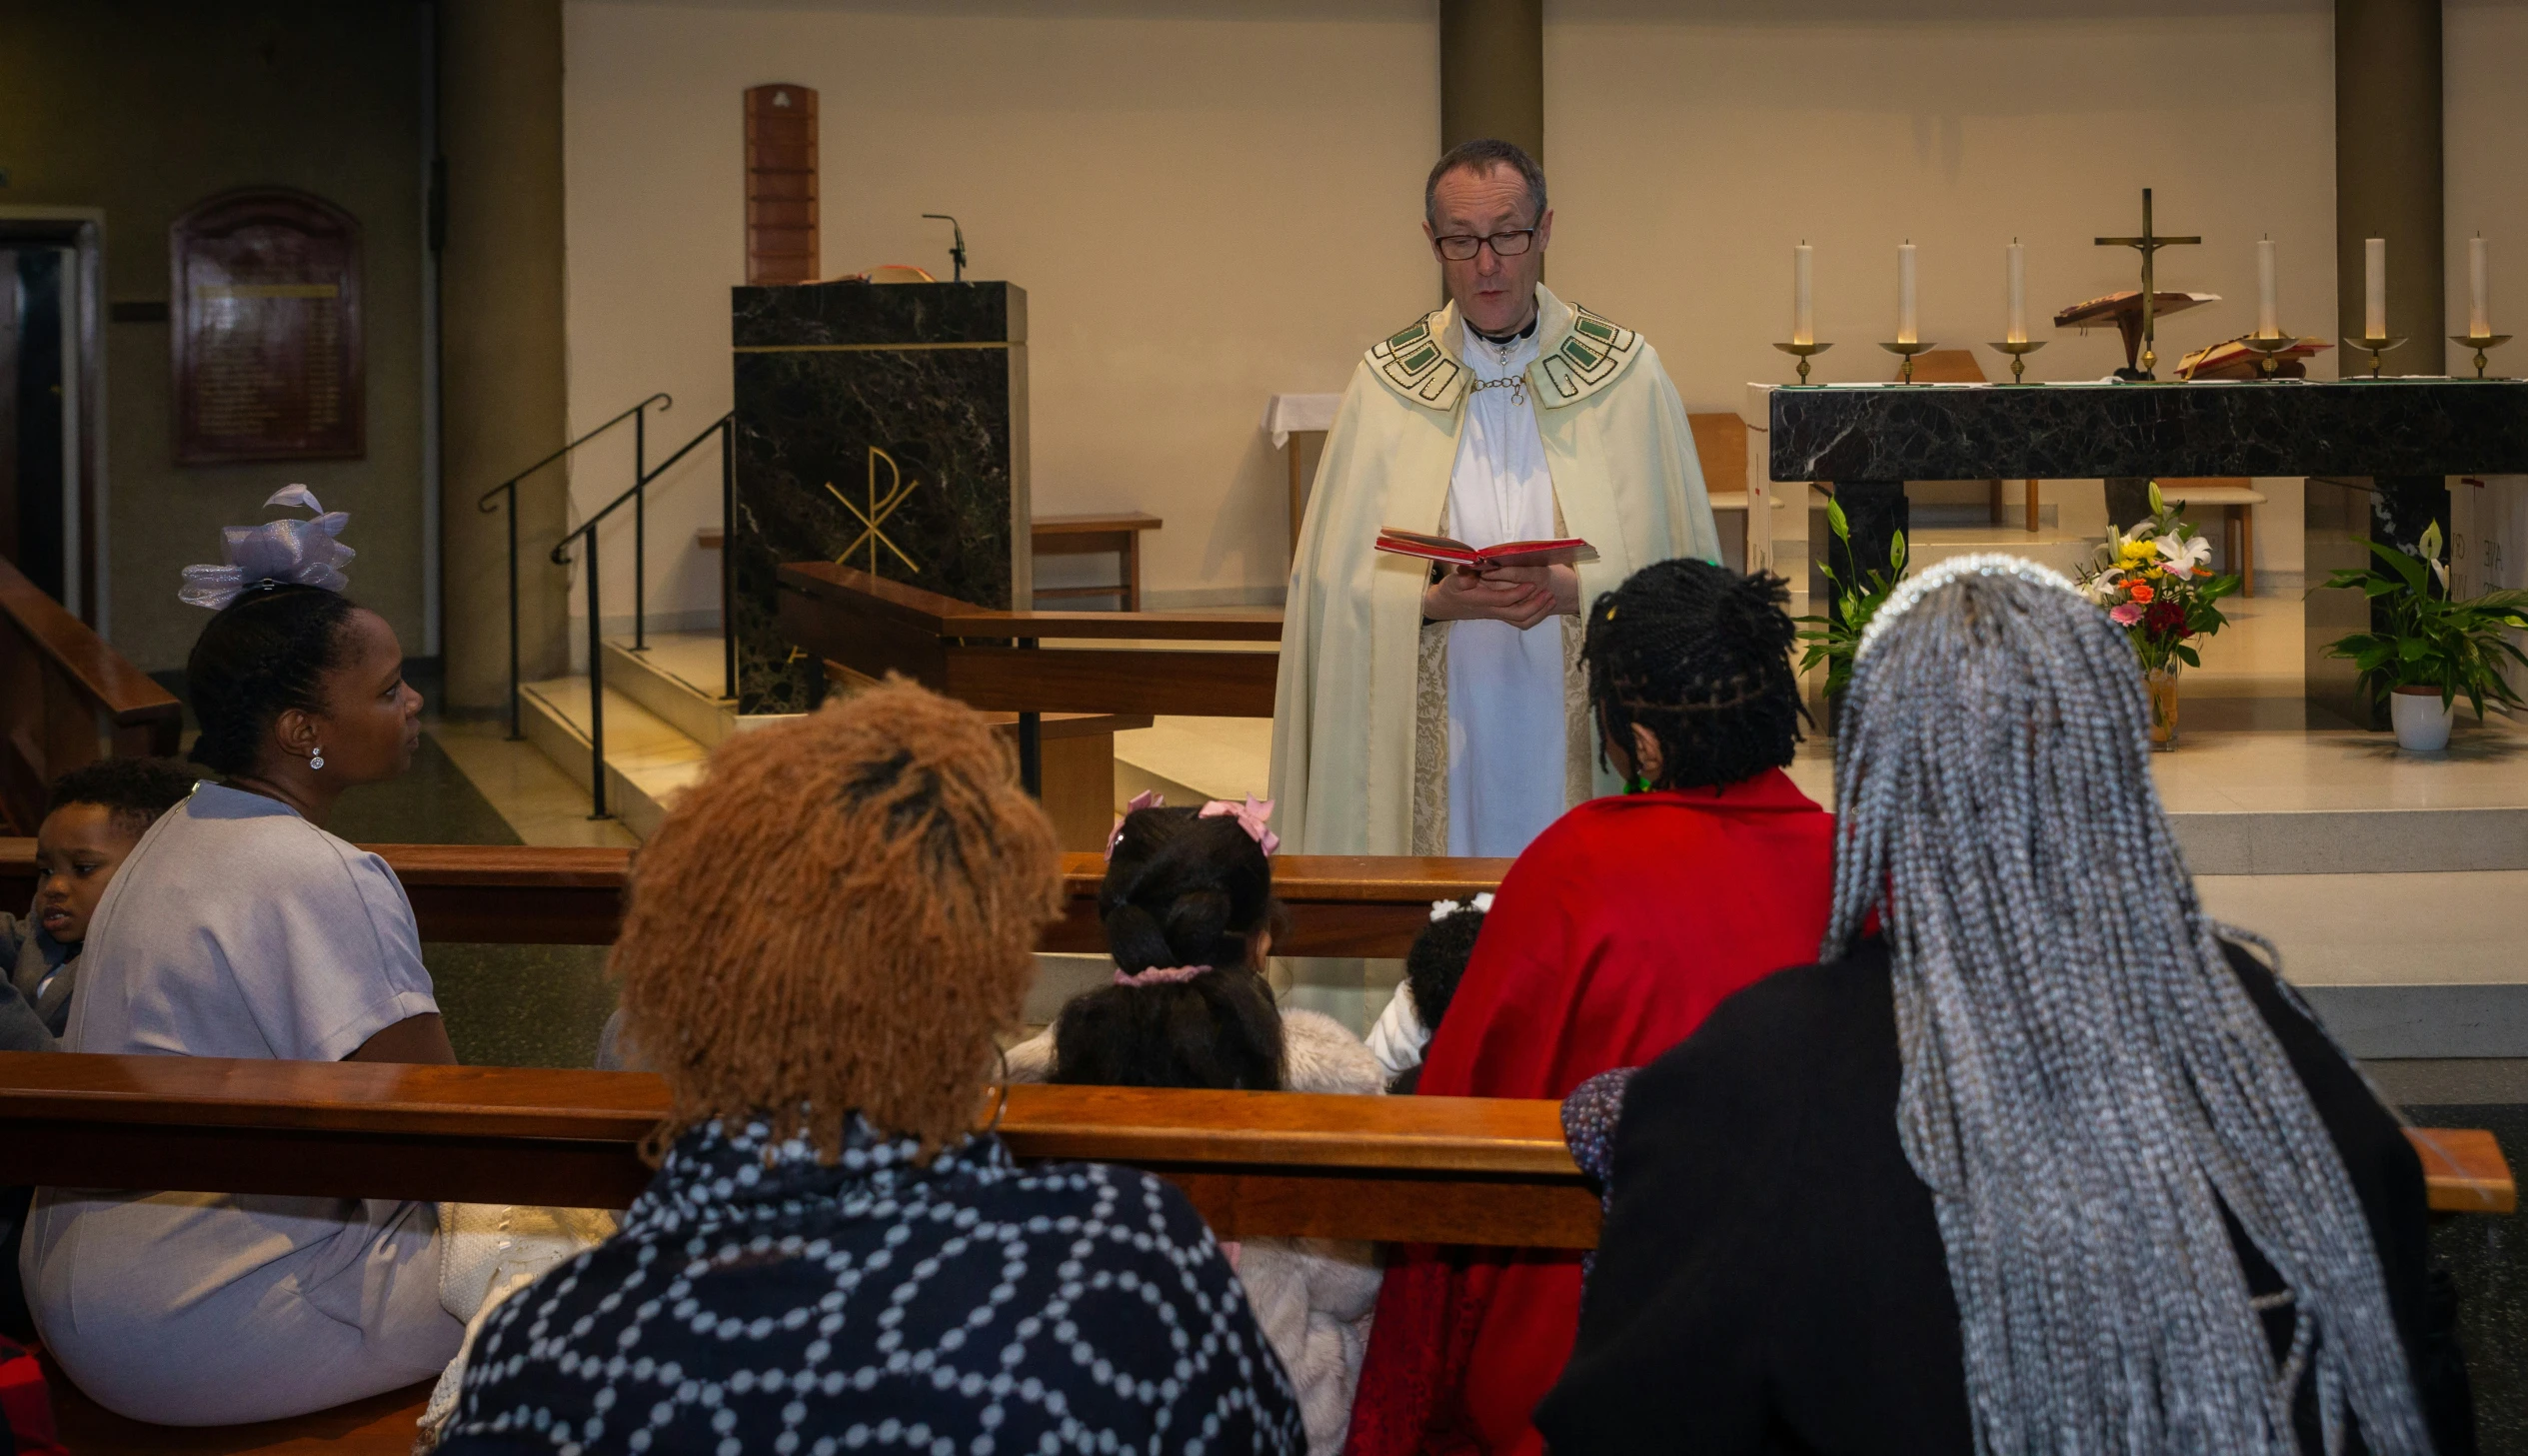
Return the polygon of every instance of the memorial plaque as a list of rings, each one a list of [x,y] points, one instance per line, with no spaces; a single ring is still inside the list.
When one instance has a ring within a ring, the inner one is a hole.
[[[171,227],[172,371],[176,405],[176,462],[180,465],[360,458],[366,452],[358,223],[349,214],[310,194],[279,188],[227,192],[195,206]]]

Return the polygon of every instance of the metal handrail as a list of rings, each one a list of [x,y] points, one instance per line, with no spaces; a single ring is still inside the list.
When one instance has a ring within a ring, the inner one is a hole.
[[[485,492],[478,500],[478,513],[489,514],[496,510],[495,499],[507,495],[508,596],[509,616],[509,737],[514,740],[521,736],[521,664],[519,627],[518,522],[515,494],[517,485],[628,419],[636,419],[636,476],[640,474],[639,436],[645,432],[646,412],[653,403],[659,405],[662,413],[674,408],[672,395],[659,391],[572,441],[507,480]]]
[[[635,537],[635,652],[646,652],[646,488],[717,433],[721,438],[723,525],[723,627],[725,690],[728,697],[736,694],[735,647],[729,610],[731,589],[726,536],[733,488],[733,411],[717,419],[654,469],[646,466],[646,417],[635,412],[636,468],[634,485],[558,540],[549,557],[557,565],[570,565],[569,549],[574,541],[585,540],[585,575],[588,600],[588,659],[593,819],[607,817],[603,718],[603,645],[600,584],[600,552],[594,532],[627,501],[634,505]]]

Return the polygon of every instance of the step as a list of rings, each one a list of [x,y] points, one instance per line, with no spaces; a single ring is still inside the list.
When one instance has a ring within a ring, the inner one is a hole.
[[[608,809],[635,834],[645,839],[656,830],[675,794],[701,777],[710,749],[609,683],[604,698]],[[566,772],[584,784],[590,771],[589,681],[584,675],[522,685],[522,727],[528,738]]]
[[[721,695],[725,684],[724,639],[718,634],[649,634],[646,647],[635,649],[631,638],[615,638],[604,643],[607,687],[621,690],[642,707],[706,747],[714,746],[739,728],[734,701]]]

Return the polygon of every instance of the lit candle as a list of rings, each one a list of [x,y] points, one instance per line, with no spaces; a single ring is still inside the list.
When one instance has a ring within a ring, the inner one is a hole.
[[[1812,248],[1803,241],[1794,247],[1794,292],[1791,343],[1804,346],[1814,343],[1812,273]]]
[[[1898,263],[1898,318],[1896,342],[1902,344],[1917,343],[1915,247],[1908,241],[1900,245]]]
[[[2024,246],[2015,238],[2006,251],[2007,315],[2005,342],[2020,343],[2026,342]]]
[[[2386,270],[2386,243],[2384,238],[2365,239],[2365,338],[2378,339],[2387,337]]]
[[[2258,305],[2256,337],[2266,339],[2273,339],[2279,336],[2277,296],[2276,260],[2273,242],[2267,237],[2257,242],[2258,282]]]
[[[2469,267],[2470,301],[2468,335],[2479,339],[2489,337],[2492,333],[2489,321],[2489,295],[2485,241],[2480,234],[2469,240]]]

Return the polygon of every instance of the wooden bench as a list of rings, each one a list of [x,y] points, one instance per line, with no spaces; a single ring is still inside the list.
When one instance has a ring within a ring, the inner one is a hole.
[[[1160,517],[1140,512],[1062,515],[1033,518],[1031,523],[1033,550],[1039,556],[1116,554],[1120,580],[1114,585],[1037,589],[1033,595],[1040,600],[1115,596],[1122,612],[1133,613],[1141,611],[1141,533],[1161,529],[1164,524]]]
[[[2252,488],[2252,478],[2164,478],[2157,481],[2163,501],[2173,505],[2215,506],[2224,510],[2224,562],[2241,577],[2241,598],[2254,597],[2253,509],[2268,499]]]
[[[667,1106],[663,1083],[646,1073],[31,1053],[0,1053],[0,1183],[161,1187],[193,1191],[625,1206],[650,1180],[637,1146]],[[1179,1186],[1221,1237],[1305,1236],[1561,1248],[1593,1247],[1599,1223],[1598,1199],[1566,1151],[1555,1102],[1042,1086],[1015,1086],[1001,1112],[1000,1132],[1021,1160],[1086,1159],[1141,1166]],[[100,1411],[61,1382],[62,1409],[73,1450],[243,1451],[376,1449],[409,1433],[427,1389],[419,1387],[291,1421],[172,1435]],[[2432,1208],[2446,1212],[2511,1212],[2517,1199],[2510,1173],[2489,1132],[2440,1129],[2409,1133],[2424,1158]]]
[[[405,886],[426,942],[610,945],[619,931],[632,849],[598,847],[377,844],[365,846],[383,856]],[[1278,855],[1274,862],[1275,893],[1289,913],[1289,933],[1274,942],[1287,954],[1401,957],[1427,919],[1429,902],[1442,898],[1464,899],[1495,888],[1512,861],[1505,858]],[[1095,899],[1106,868],[1099,852],[1071,852],[1064,857],[1067,917],[1046,930],[1041,949],[1095,953],[1106,948]],[[0,837],[0,905],[24,905],[35,891],[33,840]]]
[[[100,757],[101,749],[124,755],[171,755],[179,745],[183,709],[176,700],[5,561],[0,561],[0,832],[33,832],[43,812],[49,780]],[[23,898],[7,902],[13,912],[24,905]]]

